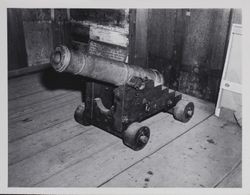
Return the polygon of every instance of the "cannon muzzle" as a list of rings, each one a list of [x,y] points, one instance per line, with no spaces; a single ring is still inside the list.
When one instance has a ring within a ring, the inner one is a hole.
[[[145,78],[153,80],[155,86],[162,85],[164,84],[163,76],[156,70],[152,69],[144,69],[138,66],[128,65],[124,63],[92,55],[87,54],[77,50],[69,50],[66,46],[60,45],[52,52],[50,61],[54,69],[59,72],[69,72],[77,75],[81,75],[87,77],[101,81],[106,82],[113,84],[117,86],[124,85],[129,83],[133,77],[138,77],[142,79],[146,79]]]

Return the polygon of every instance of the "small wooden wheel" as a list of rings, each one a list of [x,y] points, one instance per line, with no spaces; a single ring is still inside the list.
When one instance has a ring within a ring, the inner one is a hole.
[[[79,105],[75,111],[74,116],[75,120],[79,123],[85,126],[91,125],[90,124],[90,123],[86,118],[84,114],[85,110],[85,103],[83,103]]]
[[[140,123],[136,122],[134,123],[132,123],[123,133],[123,143],[132,149],[136,151],[141,150],[148,142],[150,135],[150,129],[146,126],[142,126]]]
[[[189,121],[192,117],[194,113],[194,106],[193,102],[189,102],[182,100],[180,100],[176,105],[174,108],[173,113],[174,118],[177,120],[185,123]]]

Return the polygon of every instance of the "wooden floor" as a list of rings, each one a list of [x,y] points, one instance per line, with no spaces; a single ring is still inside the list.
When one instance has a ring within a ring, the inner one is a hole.
[[[9,102],[8,108],[9,124],[9,171],[9,187],[33,186],[40,187],[149,187],[241,187],[241,129],[234,123],[226,119],[219,119],[213,115],[214,105],[210,103],[184,95],[185,100],[192,100],[195,104],[195,113],[193,119],[185,124],[175,121],[172,116],[166,113],[161,113],[143,122],[151,128],[151,137],[149,142],[143,150],[136,152],[124,146],[120,139],[93,126],[85,127],[75,122],[73,116],[76,106],[82,102],[80,87],[75,87],[74,83],[81,83],[81,78],[74,79],[68,76],[58,77],[53,73],[45,72],[20,77],[9,80],[8,86]]]

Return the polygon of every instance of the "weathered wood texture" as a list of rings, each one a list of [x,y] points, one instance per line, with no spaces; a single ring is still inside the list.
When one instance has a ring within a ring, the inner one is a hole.
[[[51,9],[51,14],[52,28],[53,48],[54,48],[59,45],[62,44],[70,46],[71,45],[70,28],[71,27],[70,18],[68,14],[70,12],[66,9]]]
[[[121,33],[114,31],[108,29],[95,27],[91,26],[90,29],[90,39],[96,41],[97,41],[114,45],[118,45],[122,47],[127,47],[128,45],[128,40],[126,36],[126,33]]]
[[[161,114],[151,118],[144,122],[152,129],[152,136],[149,145],[143,150],[139,152],[133,152],[128,148],[122,144],[121,140],[103,131],[96,128],[93,128],[80,136],[66,142],[36,155],[17,164],[10,166],[11,172],[10,177],[10,181],[14,182],[13,185],[17,182],[18,184],[23,186],[36,184],[40,186],[96,186],[100,185],[107,180],[129,166],[148,155],[169,141],[175,138],[208,116],[211,112],[211,107],[205,106],[207,110],[199,112],[199,108],[197,108],[197,114],[194,119],[187,125],[180,123],[175,124],[174,119],[167,114]],[[44,155],[50,157],[45,159]],[[163,127],[168,127],[168,131]],[[64,169],[69,166],[71,167],[68,169]],[[204,109],[204,105],[200,106]],[[40,174],[34,174],[36,172]]]
[[[132,50],[138,53],[145,53],[140,60],[148,63],[145,67],[156,68],[162,72],[166,81],[166,84],[173,88],[196,97],[215,102],[218,94],[219,84],[225,58],[225,51],[228,40],[228,32],[232,23],[241,23],[241,9],[152,9],[148,10],[143,10],[148,14],[137,20],[135,28],[135,42],[143,39],[145,43],[137,45],[135,44]],[[140,34],[141,29],[144,35],[136,37],[136,33]],[[139,32],[136,31],[138,25]],[[139,10],[139,13],[143,11]]]
[[[51,21],[51,10],[49,9],[18,9],[22,11],[22,14],[24,21]]]
[[[180,53],[174,50],[180,49],[178,51],[181,49],[181,45],[178,43],[178,46],[174,45],[178,42],[176,41],[181,41],[181,37],[177,34],[180,34],[185,26],[182,22],[182,24],[177,23],[177,15],[182,10],[168,9],[150,9],[148,16],[148,32],[147,43],[148,41],[147,47],[148,55],[147,53],[148,63],[148,67],[158,69],[163,75],[165,80],[165,84],[174,89],[178,88],[176,83],[177,77],[176,73],[179,71],[177,68],[178,62],[172,62],[176,59],[176,55]],[[179,55],[177,60],[181,60]],[[179,31],[175,30],[179,28]],[[178,27],[181,25],[181,28]]]
[[[24,21],[23,23],[24,29],[25,39],[28,58],[28,66],[32,66],[44,64],[49,63],[50,58],[50,54],[52,51],[53,47],[51,22],[43,22],[45,21],[40,22],[34,21],[36,22],[28,22]]]
[[[22,22],[22,14],[20,10],[18,9],[7,9],[7,24],[8,48],[8,70],[13,70],[19,68],[21,68],[27,66],[27,56],[25,43],[24,32]]]
[[[106,9],[93,10],[79,9],[72,9],[71,12],[71,24],[72,22],[71,35],[72,43],[73,47],[77,47],[86,51],[92,55],[99,56],[113,60],[125,62],[128,54],[128,47],[129,43],[128,34],[128,10],[124,9],[116,9],[112,10]],[[92,95],[94,92],[94,96],[101,98],[103,103],[105,107],[110,108],[114,97],[113,90],[114,87],[107,84],[92,81],[88,83],[85,91],[86,99],[92,99]]]
[[[92,31],[88,34],[95,36],[90,39],[97,41],[119,45],[126,48],[128,44],[127,34],[124,36],[120,36],[119,32],[113,31],[113,29],[128,29],[128,10],[122,9],[74,9],[70,10],[64,9],[8,9],[8,19],[9,61],[9,69],[12,70],[27,66],[34,66],[48,63],[50,55],[52,49],[59,44],[71,45],[71,25],[69,20],[80,22],[84,21],[86,25],[93,24],[106,26],[109,31],[100,32],[100,28],[93,27],[88,30]],[[106,32],[105,36],[102,35]]]
[[[34,66],[49,63],[49,60],[50,54],[53,48],[53,36],[51,18],[51,10],[49,9],[18,9],[21,11],[23,18],[22,24],[23,24],[25,38],[26,48],[28,58],[28,62],[26,66]]]
[[[50,54],[54,47],[60,44],[67,44],[70,42],[69,37],[68,26],[69,26],[68,22],[67,11],[66,9],[23,9],[22,12],[24,16],[24,22],[23,22],[25,30],[25,37],[27,46],[27,50],[29,62],[28,65],[31,66],[47,63],[49,62]]]
[[[177,10],[162,9],[158,10],[159,9],[152,9],[147,12],[149,12],[148,21],[148,53],[149,57],[153,56],[154,57],[158,57],[166,59],[170,59],[173,55],[174,50],[174,37],[176,14]]]
[[[147,44],[148,20],[148,10],[146,9],[137,9],[135,13],[130,13],[135,15],[133,16],[132,14],[130,25],[134,26],[135,29],[134,29],[129,32],[132,33],[131,38],[133,38],[134,39],[130,41],[131,43],[131,47],[134,47],[133,54],[131,51],[130,56],[131,60],[130,61],[131,64],[135,64],[142,67],[147,67],[147,52],[148,54],[147,47],[148,42]]]
[[[73,118],[74,109],[81,100],[79,88],[73,87],[75,82],[67,78],[69,83],[67,88],[62,88],[58,85],[50,86],[41,81],[43,77],[49,78],[51,76],[55,78],[51,72],[44,75],[40,73],[9,80],[9,91],[13,92],[9,96],[9,171],[9,186],[50,186],[93,187],[111,185],[113,180],[116,186],[125,186],[134,179],[129,177],[126,181],[119,179],[136,168],[143,174],[138,176],[137,181],[138,187],[143,187],[145,176],[150,169],[143,167],[146,160],[152,168],[153,174],[149,182],[158,180],[157,184],[147,185],[154,186],[182,185],[181,180],[173,185],[174,178],[166,180],[161,178],[169,178],[169,174],[164,174],[163,170],[172,170],[171,163],[177,168],[176,172],[185,176],[180,170],[182,170],[195,180],[199,176],[202,185],[211,186],[210,178],[215,178],[214,183],[223,181],[222,178],[226,179],[225,175],[231,175],[230,171],[236,161],[240,159],[241,154],[240,145],[240,133],[235,129],[235,125],[212,117],[214,105],[185,95],[183,98],[187,101],[194,101],[196,107],[194,117],[189,123],[185,124],[175,121],[171,115],[165,113],[161,113],[150,118],[142,123],[151,127],[151,138],[147,146],[141,151],[135,152],[123,145],[122,141],[114,136],[93,126],[85,127],[76,123]],[[179,163],[174,163],[179,159],[187,165],[182,169],[178,170]],[[16,95],[14,91],[21,91],[21,95]],[[189,173],[195,167],[201,167],[193,172]],[[32,88],[30,82],[37,87]],[[189,185],[197,186],[197,185],[190,182]],[[150,164],[152,160],[156,165]],[[208,168],[203,168],[205,163]],[[213,170],[215,165],[217,172]],[[82,86],[78,79],[80,87]],[[210,177],[206,178],[208,173]]]
[[[151,128],[151,138],[147,146],[141,151],[135,152],[123,145],[122,141],[116,137],[92,126],[86,127],[77,124],[73,118],[75,108],[82,101],[80,92],[84,87],[82,78],[65,74],[59,75],[50,70],[44,72],[9,80],[9,170],[8,185],[18,187],[25,186],[58,187],[98,187],[111,185],[122,186],[130,185],[131,177],[126,181],[119,178],[125,178],[135,166],[143,175],[136,175],[138,187],[145,187],[150,186],[149,181],[145,181],[144,175],[149,171],[144,166],[146,161],[151,167],[157,166],[153,176],[159,176],[157,185],[153,181],[151,186],[186,185],[202,187],[203,183],[207,187],[220,183],[229,176],[235,163],[241,160],[240,134],[234,134],[235,130],[233,125],[212,117],[214,108],[213,104],[186,95],[183,99],[195,101],[195,116],[189,123],[185,124],[175,121],[171,115],[163,113],[154,116],[143,122]],[[170,61],[174,65],[182,61],[177,57],[181,55],[176,51],[183,51],[184,46],[180,50],[176,49],[186,41],[185,36],[180,33],[176,35],[177,30],[167,29],[167,34],[161,33],[159,40],[160,48],[155,47],[165,58],[161,59],[164,63]],[[182,18],[187,14],[182,10],[166,10],[154,16],[160,20],[163,14],[173,26],[179,18],[182,24],[178,25],[179,30],[184,23],[188,31],[187,20]],[[179,168],[177,164],[182,167],[176,172],[180,174],[187,173],[194,182],[180,184],[184,179],[174,184],[174,178],[167,180],[161,179],[170,177],[163,172],[170,173],[172,167]],[[165,43],[171,40],[172,33],[176,40],[172,43],[174,50],[167,49],[169,53],[164,53],[165,47],[172,48],[171,44],[166,46],[160,43],[162,36]],[[155,10],[150,11],[140,13],[148,18],[142,22],[155,25],[150,18]],[[147,29],[146,33],[140,29],[136,31],[143,36],[137,45],[144,40],[149,38],[149,26],[143,28]],[[153,42],[145,44],[140,56],[145,56]],[[165,72],[164,75],[168,75],[169,70],[165,70],[165,66],[157,62],[156,67]],[[53,44],[67,40],[63,38],[53,39]],[[102,94],[103,85],[99,85],[96,94]],[[174,158],[187,164],[183,167],[174,161]],[[205,169],[203,166],[206,159],[211,163]],[[142,58],[138,59],[146,62],[154,57],[155,53],[146,60]],[[110,29],[117,31],[117,27],[112,24]],[[164,156],[173,158],[166,163]],[[196,179],[201,177],[202,183],[197,183]],[[174,55],[171,60],[164,56]],[[199,170],[193,171],[194,167],[200,166]],[[168,16],[176,13],[177,18]],[[204,141],[204,136],[211,136],[211,140],[206,137]],[[213,165],[218,167],[215,173]],[[188,150],[186,145],[193,148]],[[160,55],[155,58],[161,60]],[[47,18],[46,14],[40,17]],[[228,140],[234,143],[229,145]],[[168,26],[164,24],[165,31]],[[213,184],[211,178],[215,178]],[[235,149],[230,148],[235,145]],[[155,162],[155,166],[150,163]],[[197,164],[199,159],[201,163]],[[81,21],[80,23],[87,25]],[[172,146],[176,146],[179,150]],[[210,127],[213,131],[207,128]]]
[[[123,9],[71,9],[70,11],[70,15],[73,20],[80,21],[87,21],[98,24],[106,26],[112,26],[116,27],[117,26],[123,28],[127,25],[128,21],[128,15],[127,15],[125,10]]]
[[[66,21],[70,20],[88,25],[95,26],[87,30],[92,31],[92,41],[97,41],[98,43],[92,42],[91,51],[105,57],[116,55],[116,51],[121,50],[118,57],[119,61],[127,55],[127,47],[128,27],[130,22],[130,50],[129,55],[132,63],[145,67],[149,67],[158,69],[163,73],[167,85],[182,92],[204,99],[215,102],[217,97],[218,89],[225,56],[225,49],[227,45],[228,37],[228,33],[231,23],[241,23],[241,9],[145,9],[131,10],[130,15],[128,14],[128,10],[120,9],[115,10],[109,9],[74,9],[70,10],[62,9],[54,9],[53,11],[49,9],[19,9],[21,17],[15,16],[20,26],[22,22],[23,17],[25,42],[19,50],[20,65],[15,62],[13,68],[21,66],[27,62],[25,55],[24,45],[26,44],[29,66],[48,62],[50,52],[57,44],[71,44],[72,35],[70,24]],[[109,31],[108,35],[105,40],[94,32],[98,31],[98,26],[105,26]],[[115,37],[119,37],[120,43],[116,41],[114,43],[124,47],[123,50],[111,47],[114,42],[114,31]],[[79,37],[82,31],[73,34],[74,39],[79,42]],[[108,40],[108,45],[102,46],[98,46],[99,42],[103,42],[107,43]],[[116,36],[122,32],[118,30],[121,29],[126,33],[121,36]],[[89,31],[86,39],[85,44],[89,41]],[[15,19],[8,16],[15,24]],[[18,59],[13,57],[8,61]],[[10,48],[9,54],[14,53]],[[104,50],[109,52],[109,54],[102,52]],[[19,37],[23,33],[18,33]],[[86,32],[84,32],[83,37],[85,36]],[[107,39],[111,34],[111,38]]]
[[[84,86],[80,84],[82,84],[81,79],[69,77],[61,77],[62,78],[67,80],[62,83],[57,83],[60,81],[60,76],[55,76],[54,70],[48,70],[50,71],[35,74],[30,77],[29,75],[25,76],[15,79],[17,82],[13,80],[9,80],[8,85],[9,87],[8,92],[9,104],[8,108],[9,126],[9,141],[17,140],[34,133],[36,130],[48,128],[51,125],[60,123],[61,120],[66,120],[72,117],[74,110],[77,105],[81,103],[81,95],[80,91]],[[46,83],[45,78],[51,81],[54,78],[54,83],[50,84]],[[30,126],[33,125],[39,127],[38,129]],[[68,94],[69,91],[72,94]],[[48,115],[48,112],[52,114]],[[68,88],[68,90],[64,90]]]
[[[130,168],[125,172],[121,174],[114,179],[104,185],[106,187],[112,187],[116,186],[127,187],[137,186],[144,187],[214,187],[224,176],[224,175],[231,171],[234,166],[241,160],[241,129],[235,124],[230,123],[226,121],[222,121],[214,116],[211,116],[209,119],[198,125],[181,137],[175,142],[169,143],[168,146],[161,149],[147,158]]]
[[[128,34],[128,10],[124,9],[71,9],[70,12],[71,21],[70,34],[72,42],[72,47],[77,47],[81,49],[81,45],[87,47],[87,52],[93,55],[101,56],[105,58],[108,58],[120,61],[125,61],[127,56],[127,48],[129,43]]]
[[[23,75],[27,75],[27,74],[39,72],[51,67],[50,63],[46,64],[45,64],[29,67],[25,67],[16,69],[9,71],[8,72],[8,78],[12,78],[17,77]]]
[[[15,70],[24,67],[31,66],[35,66],[45,64],[49,62],[50,54],[55,45],[56,45],[68,42],[67,29],[67,9],[57,9],[53,10],[53,15],[51,9],[16,9],[8,8],[8,50],[9,60],[8,64],[9,70]],[[23,71],[15,72],[17,74],[22,74]],[[25,73],[30,71],[24,71],[24,74]]]
[[[240,163],[236,165],[230,174],[224,176],[226,177],[219,183],[218,184],[216,187],[221,188],[230,187],[228,188],[233,188],[242,187],[242,164],[240,161]]]

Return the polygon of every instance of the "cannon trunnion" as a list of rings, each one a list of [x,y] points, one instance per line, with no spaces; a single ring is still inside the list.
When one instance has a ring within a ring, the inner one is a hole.
[[[140,150],[147,144],[150,137],[150,131],[149,127],[142,125],[140,122],[162,111],[173,114],[174,118],[182,122],[187,122],[192,118],[194,111],[194,103],[183,101],[181,94],[164,86],[163,76],[158,71],[150,69],[145,69],[135,66],[128,65],[124,63],[85,54],[81,52],[70,50],[65,46],[58,46],[51,55],[51,65],[59,72],[69,72],[105,82],[103,85],[112,100],[108,107],[104,100],[105,94],[101,94],[95,93],[95,81],[88,83],[85,96],[85,102],[78,106],[74,115],[76,121],[84,126],[93,125],[113,134],[122,139],[124,144],[134,150]]]

